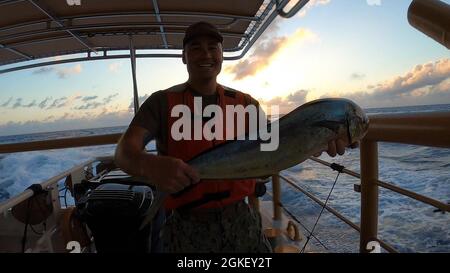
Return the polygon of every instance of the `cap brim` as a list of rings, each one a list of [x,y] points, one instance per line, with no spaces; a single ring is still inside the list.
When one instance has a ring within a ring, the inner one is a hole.
[[[218,42],[223,43],[223,37],[219,34],[215,32],[212,32],[206,31],[204,32],[200,32],[188,37],[185,37],[183,40],[183,46],[184,46],[193,40],[199,37],[210,37],[216,39]]]

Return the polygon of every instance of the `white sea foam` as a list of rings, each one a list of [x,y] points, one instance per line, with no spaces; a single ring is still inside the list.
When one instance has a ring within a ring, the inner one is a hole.
[[[100,156],[108,156],[114,154],[115,145],[105,145],[103,146],[86,147],[55,150],[30,152],[10,154],[5,155],[0,161],[0,201],[18,194],[34,183],[40,183],[58,174],[90,159]],[[153,142],[146,147],[150,149],[156,148]]]

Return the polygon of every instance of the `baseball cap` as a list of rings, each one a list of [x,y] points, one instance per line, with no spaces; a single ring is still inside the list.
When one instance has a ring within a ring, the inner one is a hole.
[[[223,41],[223,37],[218,29],[213,25],[207,22],[201,21],[200,21],[189,26],[186,30],[185,35],[183,41],[183,47],[189,42],[193,39],[200,36],[207,36],[215,38],[218,42],[222,43]]]

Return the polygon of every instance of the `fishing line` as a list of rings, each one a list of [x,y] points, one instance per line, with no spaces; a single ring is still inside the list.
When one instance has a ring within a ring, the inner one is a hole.
[[[278,204],[290,217],[304,228],[307,232],[311,234],[311,231],[303,224],[302,224],[300,220],[283,205],[283,203],[279,202]],[[328,249],[316,236],[312,235],[311,235],[314,239],[326,249],[328,250]],[[269,192],[266,193],[273,198],[273,194],[272,194]]]
[[[313,235],[311,231],[296,218],[291,212],[286,209],[282,203],[279,203],[280,207],[295,221],[303,227],[311,236],[312,237],[321,245],[327,250],[329,249],[317,238],[317,237]]]
[[[306,247],[310,239],[313,235],[313,233],[323,212],[325,208],[326,207],[333,190],[336,184],[340,174],[343,170],[344,168],[345,167],[334,163],[330,166],[333,170],[337,170],[339,172],[338,173],[330,191],[322,208],[309,235],[307,236],[307,240],[304,245],[300,253],[304,253]]]

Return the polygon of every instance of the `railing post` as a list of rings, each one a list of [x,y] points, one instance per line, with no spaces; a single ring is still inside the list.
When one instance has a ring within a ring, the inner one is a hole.
[[[278,173],[272,176],[273,203],[273,210],[274,220],[281,220],[281,208],[279,204],[281,203],[281,194],[280,179]]]
[[[377,237],[378,221],[378,186],[376,182],[378,179],[378,146],[377,142],[363,139],[360,149],[361,179],[361,217],[360,248],[360,252],[369,252],[370,249],[367,249],[367,245],[370,241],[374,241]]]

